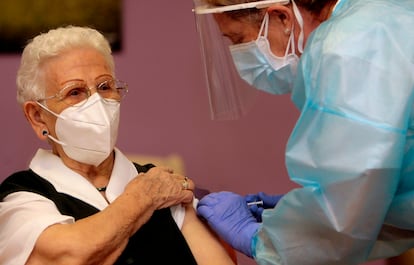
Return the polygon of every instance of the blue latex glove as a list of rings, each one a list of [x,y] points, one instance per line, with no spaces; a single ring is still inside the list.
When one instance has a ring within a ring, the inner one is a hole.
[[[235,249],[252,258],[252,251],[251,246],[252,240],[259,227],[259,225],[247,207],[244,197],[231,192],[221,192],[208,194],[200,200],[197,207],[197,213],[206,220],[210,226],[218,235]]]
[[[263,204],[257,204],[251,205],[250,204],[249,209],[258,222],[262,222],[262,214],[264,209],[267,209],[274,208],[278,202],[283,196],[284,195],[269,195],[263,192],[258,192],[260,193],[246,195],[245,198],[246,203],[261,201],[263,201]]]

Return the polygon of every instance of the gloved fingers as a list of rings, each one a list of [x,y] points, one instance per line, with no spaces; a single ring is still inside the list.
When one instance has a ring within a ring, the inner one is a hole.
[[[257,194],[247,194],[245,197],[245,199],[246,203],[255,202],[259,200],[259,198]]]
[[[199,206],[201,205],[199,204],[198,203],[197,210],[197,214],[207,220],[214,215],[214,210],[210,207],[206,205]]]
[[[264,208],[262,207],[258,207],[257,205],[253,205],[249,207],[249,209],[252,214],[256,219],[258,222],[262,222],[262,215]]]
[[[283,196],[284,195],[269,195],[263,192],[259,192],[257,195],[259,199],[263,201],[263,208],[267,209],[270,208],[274,208],[278,202]]]
[[[225,218],[233,212],[237,208],[237,204],[239,197],[241,196],[231,192],[219,192],[215,193],[211,193],[205,196],[198,202],[197,209],[197,213],[201,216],[208,220],[211,216],[215,215],[215,218]]]
[[[216,193],[211,193],[206,195],[201,199],[199,201],[197,207],[204,206],[212,206],[216,205],[219,201],[218,194]]]
[[[236,203],[240,203],[241,196],[237,194],[232,192],[222,191],[223,192],[219,192],[211,193],[203,197],[200,201],[198,205],[203,206],[201,205],[215,206],[219,204],[222,206],[229,205],[233,205]]]
[[[249,210],[254,214],[256,214],[258,210],[259,207],[256,205],[249,205]]]
[[[256,206],[258,205],[252,205],[248,207],[250,208],[249,209],[252,214],[257,221],[260,222],[261,222],[262,218],[261,217],[262,211],[263,213],[263,208],[261,207]]]
[[[256,216],[258,207],[256,206],[258,205],[248,205],[248,208],[252,215],[255,216]]]

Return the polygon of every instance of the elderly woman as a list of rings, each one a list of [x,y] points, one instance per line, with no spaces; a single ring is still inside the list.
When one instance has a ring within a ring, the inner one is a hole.
[[[192,181],[169,170],[146,165],[142,166],[130,162],[115,146],[118,128],[121,101],[127,91],[127,84],[115,78],[114,64],[109,45],[106,39],[94,29],[78,27],[66,27],[52,30],[33,39],[24,50],[17,77],[18,99],[29,122],[38,138],[49,142],[51,150],[38,149],[30,164],[30,169],[15,173],[0,185],[0,264],[22,264],[234,264],[215,236],[210,233],[197,218],[192,203],[194,185]]]

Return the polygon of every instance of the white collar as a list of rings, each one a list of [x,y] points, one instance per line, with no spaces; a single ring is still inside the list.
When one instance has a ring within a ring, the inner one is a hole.
[[[104,198],[88,180],[63,164],[62,160],[57,156],[53,154],[50,150],[38,149],[30,164],[30,168],[37,174],[51,183],[55,187],[58,192],[64,193],[70,195],[88,203],[101,210],[108,206],[108,202]],[[123,191],[128,182],[138,174],[137,170],[131,161],[116,148],[115,149],[115,158],[113,170],[106,191],[106,196],[109,202],[114,201]]]

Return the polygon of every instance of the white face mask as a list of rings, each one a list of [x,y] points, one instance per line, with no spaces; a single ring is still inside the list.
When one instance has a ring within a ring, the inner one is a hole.
[[[240,75],[246,82],[260,90],[273,94],[283,94],[290,93],[293,87],[293,83],[296,76],[297,66],[299,59],[296,54],[294,38],[294,31],[292,28],[284,57],[275,56],[272,52],[267,38],[269,19],[269,14],[266,12],[258,37],[255,41],[230,46],[230,50],[236,67]],[[296,6],[293,0],[292,3],[294,12],[301,27],[301,31],[299,39],[299,52],[303,52],[303,21],[299,11]]]
[[[41,107],[57,117],[55,128],[57,139],[50,135],[47,136],[55,142],[61,145],[65,153],[71,158],[79,162],[92,165],[97,166],[108,157],[114,148],[117,137],[118,131],[120,111],[120,103],[117,101],[110,102],[101,98],[98,93],[94,93],[87,100],[85,104],[79,107],[69,107],[65,109],[59,114],[54,113],[38,102]]]

